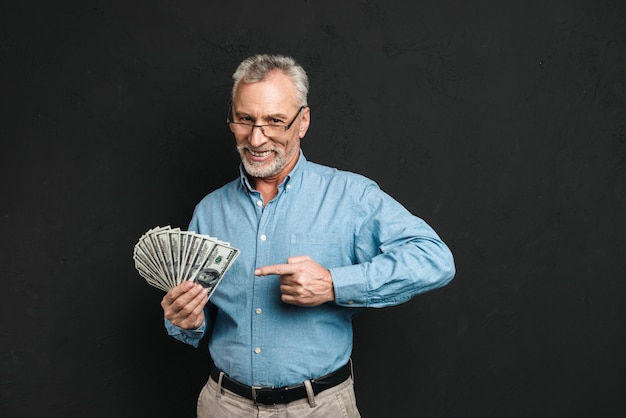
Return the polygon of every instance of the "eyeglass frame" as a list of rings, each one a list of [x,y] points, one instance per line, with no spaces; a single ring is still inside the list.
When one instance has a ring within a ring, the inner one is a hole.
[[[296,114],[289,124],[285,125],[268,125],[270,124],[262,125],[258,125],[242,122],[237,122],[231,121],[231,114],[234,118],[233,110],[231,104],[229,113],[227,117],[227,124],[233,124],[249,126],[250,128],[250,133],[252,133],[255,127],[260,128],[260,129],[264,136],[267,136],[263,128],[268,126],[275,127],[283,127],[285,132],[287,132],[295,122],[298,117],[302,111],[304,109],[309,106],[304,105],[300,107]]]

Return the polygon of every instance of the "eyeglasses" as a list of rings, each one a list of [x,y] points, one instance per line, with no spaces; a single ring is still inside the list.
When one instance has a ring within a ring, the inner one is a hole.
[[[281,124],[272,124],[256,125],[252,123],[244,122],[235,122],[231,120],[232,111],[232,107],[228,117],[227,118],[227,122],[234,134],[245,135],[251,134],[254,128],[259,127],[264,136],[271,137],[279,136],[289,130],[294,123],[301,112],[306,106],[301,106],[296,114],[289,124],[285,125]]]

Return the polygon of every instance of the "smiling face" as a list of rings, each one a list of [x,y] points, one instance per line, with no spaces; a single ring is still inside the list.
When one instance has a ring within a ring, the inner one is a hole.
[[[296,99],[296,91],[293,81],[281,71],[276,70],[269,73],[263,81],[251,83],[239,83],[233,102],[233,122],[241,122],[257,125],[287,125],[294,119],[293,125],[287,130],[278,135],[266,136],[259,127],[241,130],[231,128],[235,136],[237,147],[245,170],[253,178],[280,183],[296,164],[299,156],[300,140],[307,132],[310,120],[310,111],[307,106],[299,112],[300,106]]]

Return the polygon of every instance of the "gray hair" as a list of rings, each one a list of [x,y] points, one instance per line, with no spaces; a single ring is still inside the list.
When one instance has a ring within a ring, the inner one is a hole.
[[[232,77],[234,81],[231,98],[234,101],[236,91],[240,82],[251,83],[263,81],[270,72],[274,70],[279,70],[291,78],[294,83],[296,90],[296,98],[298,106],[307,106],[307,97],[309,85],[308,77],[304,69],[292,58],[287,56],[263,54],[249,57],[240,63]]]

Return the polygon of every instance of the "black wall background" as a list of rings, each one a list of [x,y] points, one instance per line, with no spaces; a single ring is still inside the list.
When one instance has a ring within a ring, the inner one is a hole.
[[[206,353],[168,338],[162,327],[161,292],[146,285],[133,269],[132,249],[139,236],[153,225],[186,226],[196,201],[237,174],[238,159],[225,120],[232,71],[241,59],[256,52],[293,54],[310,72],[312,127],[302,146],[308,159],[365,174],[434,227],[454,251],[459,274],[450,285],[397,307],[367,311],[356,320],[355,353],[357,397],[364,417],[626,417],[626,336],[624,299],[626,287],[626,6],[622,0],[443,1],[341,1],[212,2],[208,1],[5,1],[0,8],[1,251],[0,414],[4,417],[74,416],[79,417],[194,416],[196,396],[207,376]]]

